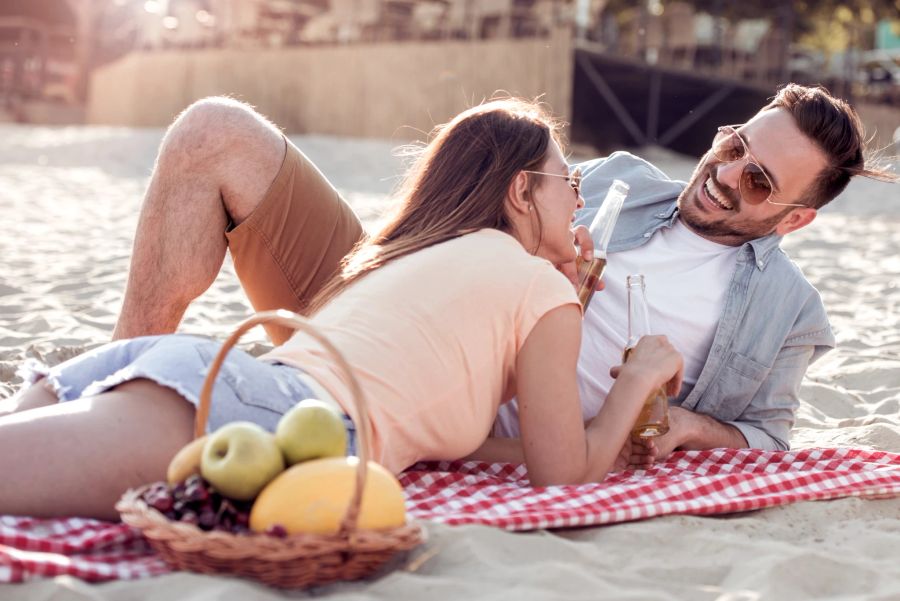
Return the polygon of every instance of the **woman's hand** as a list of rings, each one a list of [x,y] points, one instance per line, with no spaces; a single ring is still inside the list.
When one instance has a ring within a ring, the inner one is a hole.
[[[680,353],[671,345],[666,336],[643,336],[630,353],[626,364],[612,367],[609,372],[613,378],[617,378],[625,369],[643,380],[650,380],[654,387],[665,386],[667,395],[671,397],[677,396],[680,391],[683,375],[683,359]]]
[[[580,225],[573,229],[575,236],[575,244],[579,251],[579,255],[575,260],[568,263],[557,265],[558,270],[565,275],[573,284],[577,289],[581,282],[583,274],[579,272],[579,268],[594,259],[594,243],[587,227]],[[602,278],[598,278],[596,289],[598,291],[603,290],[605,285]]]

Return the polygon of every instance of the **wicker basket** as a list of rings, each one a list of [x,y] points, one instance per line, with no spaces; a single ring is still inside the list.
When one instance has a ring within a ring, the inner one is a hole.
[[[196,413],[194,436],[203,436],[209,413],[213,384],[227,353],[245,332],[259,324],[272,323],[303,331],[315,339],[332,356],[350,384],[358,415],[359,459],[355,491],[338,533],[333,535],[301,534],[280,538],[262,534],[238,535],[218,531],[206,532],[191,524],[169,520],[161,513],[147,505],[140,497],[146,487],[127,491],[116,506],[124,522],[141,530],[152,546],[169,564],[178,569],[210,574],[227,574],[253,578],[268,585],[285,588],[299,588],[367,577],[373,574],[398,552],[412,549],[425,540],[424,528],[414,522],[389,530],[358,530],[356,526],[363,487],[366,479],[370,429],[365,398],[352,369],[333,345],[300,316],[284,311],[258,313],[241,324],[225,343],[210,368],[201,393],[200,405]]]

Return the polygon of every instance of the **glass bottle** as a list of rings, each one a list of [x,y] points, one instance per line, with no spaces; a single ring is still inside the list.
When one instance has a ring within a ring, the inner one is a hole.
[[[628,339],[623,357],[623,364],[627,361],[632,350],[637,344],[641,337],[651,334],[648,306],[646,299],[644,275],[628,275],[626,280],[627,292],[628,320]],[[668,398],[664,387],[659,387],[646,398],[637,420],[632,429],[632,436],[642,438],[660,436],[668,432]]]
[[[578,299],[586,311],[607,263],[607,247],[629,188],[627,184],[620,180],[614,180],[603,203],[591,223],[589,229],[594,245],[594,258],[590,261],[585,261],[579,256],[576,260],[576,266],[579,276]]]

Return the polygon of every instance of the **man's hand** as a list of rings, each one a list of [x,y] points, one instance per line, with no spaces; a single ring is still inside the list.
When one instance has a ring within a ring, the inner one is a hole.
[[[622,471],[628,469],[646,469],[650,467],[655,460],[655,454],[650,455],[650,448],[644,445],[641,439],[629,437],[626,440],[620,453],[616,459],[613,466],[613,471]]]
[[[678,407],[669,407],[669,431],[664,435],[645,439],[628,438],[614,465],[614,469],[648,469],[654,462],[667,458],[675,449],[688,450],[698,450],[714,448],[747,448],[747,442],[738,429],[729,424],[725,424],[711,417]]]
[[[648,467],[656,461],[665,459],[675,450],[685,444],[690,437],[689,426],[694,415],[691,411],[678,407],[669,407],[669,429],[667,433],[658,437],[640,438],[636,445],[640,450],[633,454],[636,458],[645,460],[642,463]]]
[[[665,435],[644,438],[638,437],[633,437],[632,442],[632,451],[630,459],[630,463],[634,468],[641,469],[646,469],[652,466],[656,461],[665,459],[680,445],[676,444],[677,436],[677,432],[673,432],[671,424],[672,422],[670,414],[670,430]]]
[[[614,465],[614,469],[618,470],[629,469],[648,469],[659,459],[665,459],[675,448],[675,436],[672,430],[670,414],[670,429],[668,433],[662,436],[645,438],[630,436],[626,441]]]

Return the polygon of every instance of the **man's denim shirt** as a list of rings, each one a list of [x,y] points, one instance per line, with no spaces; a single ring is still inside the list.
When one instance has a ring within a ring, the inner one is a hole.
[[[684,388],[674,404],[733,425],[741,431],[750,447],[771,450],[788,450],[790,432],[799,403],[799,388],[808,365],[835,346],[835,342],[820,295],[779,246],[781,237],[773,234],[742,245],[709,354],[695,385]],[[586,225],[590,223],[614,179],[620,179],[629,184],[630,190],[608,248],[609,253],[633,249],[646,243],[658,229],[672,226],[677,216],[676,199],[685,186],[685,182],[673,181],[651,164],[628,153],[618,152],[607,157],[582,163],[583,179],[582,192],[586,205],[579,213],[577,223]],[[664,324],[655,324],[660,334],[665,334]],[[605,319],[626,319],[612,314]]]

